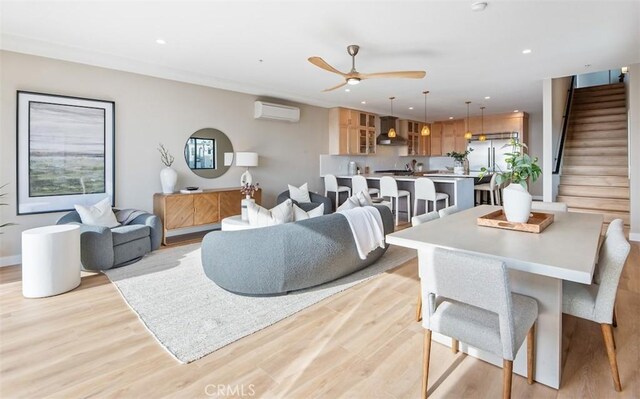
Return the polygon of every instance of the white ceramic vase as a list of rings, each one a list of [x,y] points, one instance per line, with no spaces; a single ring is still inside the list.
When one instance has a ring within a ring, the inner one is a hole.
[[[254,199],[247,195],[245,199],[241,200],[241,218],[244,222],[248,220],[248,203],[255,203]]]
[[[166,167],[161,170],[160,174],[160,178],[162,187],[162,192],[165,194],[169,194],[175,192],[175,188],[177,181],[177,172],[170,167]]]
[[[506,217],[509,222],[520,223],[528,222],[530,216],[532,201],[532,197],[525,188],[518,184],[512,183],[505,187],[503,191],[504,212]]]

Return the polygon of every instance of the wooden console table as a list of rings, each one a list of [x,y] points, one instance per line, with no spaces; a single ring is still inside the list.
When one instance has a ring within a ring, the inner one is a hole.
[[[204,189],[202,193],[192,193],[186,194],[178,193],[166,194],[158,193],[154,194],[154,214],[161,218],[163,226],[163,244],[167,245],[167,232],[178,229],[219,223],[223,219],[230,216],[241,214],[241,201],[243,197],[239,188]],[[257,190],[253,197],[257,203],[261,204],[261,190]]]

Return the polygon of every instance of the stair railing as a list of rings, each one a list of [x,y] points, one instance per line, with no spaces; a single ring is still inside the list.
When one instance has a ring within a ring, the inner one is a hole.
[[[555,159],[555,164],[553,174],[559,174],[561,169],[563,153],[564,146],[568,132],[569,121],[570,117],[571,109],[576,82],[576,75],[572,76],[570,86],[568,92],[563,118],[561,136],[560,134],[557,152]]]

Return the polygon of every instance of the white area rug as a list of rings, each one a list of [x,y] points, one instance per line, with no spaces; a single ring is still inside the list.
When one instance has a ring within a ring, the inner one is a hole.
[[[192,362],[237,340],[267,327],[326,298],[400,265],[417,255],[414,250],[391,246],[377,263],[363,270],[324,285],[276,297],[247,297],[234,294],[224,290],[207,278],[201,265],[200,243],[186,246],[156,251],[135,264],[104,272],[116,286],[130,307],[136,312],[143,323],[165,349],[182,363]]]

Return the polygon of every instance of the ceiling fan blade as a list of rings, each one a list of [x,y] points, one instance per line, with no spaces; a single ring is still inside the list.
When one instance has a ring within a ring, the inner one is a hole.
[[[308,58],[309,62],[318,67],[327,71],[335,73],[343,76],[347,75],[345,73],[341,72],[335,68],[330,65],[320,57],[314,57],[316,56]]]
[[[374,73],[364,74],[362,73],[358,75],[361,79],[384,78],[403,78],[420,79],[426,76],[426,71],[396,71],[394,72],[388,72]]]
[[[325,92],[332,91],[346,85],[347,83],[346,81],[334,87],[329,88],[322,91]]]

